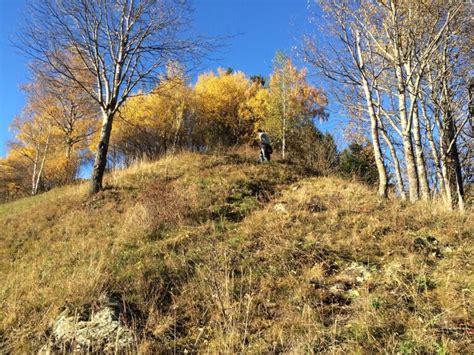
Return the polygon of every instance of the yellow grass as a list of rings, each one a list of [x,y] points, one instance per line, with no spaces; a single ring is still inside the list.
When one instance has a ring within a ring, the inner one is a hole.
[[[94,198],[86,198],[87,186],[83,184],[54,190],[38,196],[0,205],[0,353],[27,353],[36,351],[47,341],[52,323],[64,307],[75,309],[94,307],[102,294],[118,294],[131,311],[124,320],[137,334],[136,352],[145,353],[169,352],[252,353],[370,353],[384,351],[391,353],[472,353],[473,305],[474,278],[472,265],[474,224],[471,210],[463,216],[423,202],[411,205],[392,198],[388,201],[378,200],[371,188],[336,177],[317,177],[297,166],[280,162],[258,164],[250,152],[217,155],[184,153],[154,162],[140,163],[124,171],[112,172],[106,178],[104,191]],[[329,290],[335,285],[352,282],[344,273],[353,265],[367,269],[369,276],[360,283],[351,285],[336,298]],[[440,251],[415,247],[417,238],[425,239],[430,236],[436,238]]]

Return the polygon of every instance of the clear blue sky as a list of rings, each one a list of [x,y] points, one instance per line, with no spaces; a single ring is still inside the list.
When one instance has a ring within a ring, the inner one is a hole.
[[[193,0],[194,14],[194,27],[199,34],[214,36],[235,36],[226,42],[226,47],[214,55],[218,59],[211,61],[206,61],[203,65],[203,71],[214,70],[220,66],[226,68],[231,66],[235,70],[241,70],[249,75],[260,74],[266,76],[271,72],[272,58],[277,50],[283,50],[291,54],[291,48],[298,45],[304,30],[308,28],[308,21],[307,0]],[[20,113],[24,103],[24,96],[19,87],[28,80],[27,60],[19,54],[11,45],[9,40],[19,28],[19,24],[24,16],[23,12],[27,0],[0,0],[0,156],[5,156],[7,151],[6,142],[12,138],[8,128],[14,116]],[[336,139],[340,142],[340,138],[336,133]],[[326,129],[334,124],[330,124]]]

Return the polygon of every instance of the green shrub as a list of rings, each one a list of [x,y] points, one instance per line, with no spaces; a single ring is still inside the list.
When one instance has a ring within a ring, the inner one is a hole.
[[[375,159],[373,153],[372,145],[370,143],[363,145],[357,143],[353,143],[340,154],[339,161],[339,170],[343,176],[348,177],[356,178],[370,185],[372,185],[376,183],[378,179],[377,171],[375,163]]]

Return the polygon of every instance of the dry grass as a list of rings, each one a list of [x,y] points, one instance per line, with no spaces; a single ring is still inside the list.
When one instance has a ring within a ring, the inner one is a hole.
[[[128,309],[124,322],[134,329],[138,340],[136,351],[141,353],[194,352],[227,353],[368,353],[384,351],[390,353],[472,353],[474,278],[472,272],[472,238],[474,231],[472,212],[461,215],[422,203],[410,205],[397,200],[380,201],[368,187],[337,178],[317,178],[298,166],[275,162],[263,165],[256,163],[251,151],[214,155],[186,153],[157,162],[141,163],[125,171],[110,173],[106,179],[106,190],[93,199],[85,198],[85,185],[72,186],[0,206],[0,275],[2,282],[0,289],[0,352],[34,352],[48,339],[51,323],[64,307],[94,307],[103,293],[119,295]],[[351,272],[360,269],[367,273],[357,282]]]

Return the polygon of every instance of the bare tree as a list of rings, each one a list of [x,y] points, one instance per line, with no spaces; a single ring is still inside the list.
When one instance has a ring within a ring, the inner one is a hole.
[[[209,46],[199,39],[187,39],[183,33],[189,20],[190,9],[185,0],[43,0],[31,5],[31,17],[22,34],[21,48],[28,54],[45,64],[51,77],[64,78],[73,82],[98,103],[102,116],[102,126],[96,151],[90,189],[90,194],[96,194],[102,187],[102,182],[107,160],[107,154],[114,117],[125,100],[141,86],[149,85],[158,80],[159,74],[170,60],[184,60],[194,58]],[[84,79],[86,72],[94,77],[94,86]],[[63,55],[70,52],[71,56]]]
[[[449,63],[450,57],[447,43],[441,54],[441,71],[439,81],[440,101],[437,103],[440,107],[441,114],[438,117],[438,128],[440,136],[440,157],[442,169],[442,174],[447,202],[450,207],[457,204],[460,210],[464,210],[464,190],[460,159],[457,141],[458,137],[470,117],[466,114],[463,121],[456,120],[456,114],[461,111],[456,107],[458,102],[455,94],[457,90],[454,86],[453,74],[454,67]]]
[[[400,195],[404,197],[404,181],[408,181],[408,193],[410,201],[430,199],[431,191],[426,153],[430,149],[441,190],[457,179],[457,192],[461,193],[462,180],[453,171],[461,171],[456,156],[456,137],[463,137],[462,131],[465,121],[455,114],[458,110],[451,108],[449,117],[447,109],[458,104],[445,104],[450,101],[463,102],[454,96],[453,80],[448,79],[449,67],[437,69],[449,82],[447,90],[442,90],[443,77],[437,76],[437,87],[427,90],[432,67],[442,52],[443,44],[448,37],[451,48],[459,54],[459,21],[464,17],[466,5],[461,0],[435,1],[345,0],[316,0],[327,16],[328,21],[324,23],[324,32],[333,34],[332,41],[318,39],[314,36],[306,37],[304,43],[304,56],[325,78],[336,81],[340,84],[335,90],[347,92],[356,91],[355,95],[337,95],[348,112],[363,113],[370,125],[370,132],[379,174],[379,194],[383,196],[383,184],[387,182],[383,153],[388,150],[391,156]],[[400,145],[403,150],[405,178],[397,155],[397,150]],[[453,178],[446,182],[446,170],[450,165]],[[437,101],[427,108],[426,100]],[[442,135],[445,139],[436,144],[435,140]],[[379,135],[383,137],[387,150],[382,144]],[[451,155],[447,160],[448,150]]]
[[[388,190],[388,181],[386,168],[380,142],[379,131],[379,120],[376,115],[376,111],[373,84],[373,79],[378,75],[374,73],[379,69],[373,63],[367,63],[366,47],[363,48],[365,42],[357,24],[351,19],[349,14],[355,9],[346,1],[339,2],[334,0],[320,1],[320,3],[324,10],[332,15],[333,21],[331,30],[342,46],[333,46],[324,49],[310,36],[306,37],[304,43],[304,57],[310,64],[319,69],[325,77],[343,84],[351,90],[355,88],[362,93],[365,101],[365,110],[369,118],[372,143],[379,180],[378,194],[386,199]],[[351,110],[348,106],[357,105],[356,111],[360,111],[360,102],[343,100],[344,105]]]

